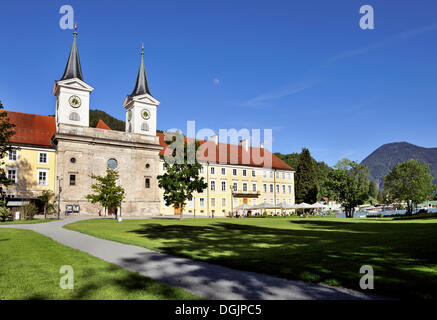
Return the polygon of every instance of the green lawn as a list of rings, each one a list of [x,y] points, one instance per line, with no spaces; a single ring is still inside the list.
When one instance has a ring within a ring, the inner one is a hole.
[[[9,299],[197,299],[197,297],[181,289],[168,286],[94,257],[86,253],[62,245],[44,236],[28,230],[8,229],[2,228],[0,232],[0,300]],[[72,265],[74,272],[74,290],[61,289],[59,284],[62,276],[59,269],[64,265]]]
[[[47,222],[54,221],[58,219],[34,219],[32,220],[16,220],[10,221],[0,222],[0,225],[17,224],[35,224]]]
[[[437,298],[437,219],[399,221],[386,218],[378,219],[296,218],[282,219],[186,219],[182,221],[171,219],[125,220],[121,223],[111,220],[87,220],[67,225],[66,228],[102,238],[145,247],[154,250],[228,266],[237,269],[246,270],[273,275],[285,278],[339,285],[359,290],[360,268],[363,264],[373,266],[375,274],[375,293],[390,297]]]

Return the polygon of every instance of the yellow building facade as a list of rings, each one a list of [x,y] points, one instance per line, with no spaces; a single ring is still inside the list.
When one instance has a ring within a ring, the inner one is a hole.
[[[6,188],[6,193],[9,198],[33,199],[39,196],[43,190],[48,190],[54,193],[56,184],[56,153],[54,149],[19,146],[14,146],[14,150],[8,153],[3,160],[4,164],[4,169],[8,178],[12,180],[14,184]]]
[[[292,205],[295,204],[294,171],[259,167],[236,165],[202,163],[201,175],[209,186],[201,193],[194,193],[193,199],[185,204],[184,214],[200,216],[209,216],[222,217],[229,216],[231,212],[236,212],[235,208],[244,203],[250,205],[261,204],[265,202],[271,204],[277,204],[284,203]],[[161,204],[161,215],[170,215],[179,214],[179,210],[175,210],[173,206],[166,206],[163,196],[163,189],[160,190]],[[268,209],[266,213],[270,214],[279,213],[281,210]],[[160,168],[160,174],[165,174],[164,162],[162,160]],[[261,214],[264,212],[257,212]]]

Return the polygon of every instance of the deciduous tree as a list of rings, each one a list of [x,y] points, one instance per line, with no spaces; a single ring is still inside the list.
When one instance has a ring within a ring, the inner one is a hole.
[[[159,187],[164,190],[164,200],[168,206],[173,206],[180,209],[180,220],[183,220],[183,209],[187,200],[192,200],[193,196],[193,192],[201,192],[207,187],[207,183],[204,182],[204,178],[199,176],[202,165],[197,161],[197,152],[200,146],[199,142],[196,139],[193,143],[188,144],[183,134],[177,133],[165,142],[168,144],[168,155],[160,155],[164,162],[164,166],[166,170],[165,174],[157,176]]]
[[[91,178],[96,180],[97,182],[92,185],[91,188],[94,194],[89,194],[85,197],[93,203],[100,203],[106,212],[108,208],[115,208],[120,206],[125,197],[125,192],[122,186],[117,185],[117,181],[119,177],[118,170],[113,170],[108,167],[106,170],[106,175],[104,176],[91,175]]]
[[[13,183],[9,178],[8,180],[4,167],[5,161],[3,160],[7,154],[9,152],[13,150],[13,148],[10,143],[10,139],[15,133],[14,129],[15,125],[10,122],[6,112],[1,110],[4,108],[0,100],[0,196],[3,200],[5,196],[5,188]]]
[[[329,175],[328,182],[330,189],[334,191],[336,200],[340,202],[345,210],[345,214],[347,218],[352,218],[355,210],[355,207],[364,203],[368,198],[369,182],[368,180],[369,170],[366,166],[347,159],[343,159],[336,164],[333,171]]]
[[[384,179],[384,190],[394,202],[399,203],[405,201],[407,205],[407,209],[406,214],[412,214],[414,209],[419,203],[431,198],[432,198],[437,186],[432,183],[433,179],[428,164],[411,159],[401,163],[398,163]]]

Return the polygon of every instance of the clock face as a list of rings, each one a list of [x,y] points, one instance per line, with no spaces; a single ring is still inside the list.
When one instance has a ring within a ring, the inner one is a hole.
[[[132,118],[132,110],[129,110],[128,113],[128,120],[130,121]]]
[[[150,111],[146,109],[143,109],[141,112],[141,114],[143,118],[143,119],[148,120],[150,117]]]
[[[69,98],[69,104],[74,108],[79,108],[81,105],[81,100],[78,96],[74,95]]]

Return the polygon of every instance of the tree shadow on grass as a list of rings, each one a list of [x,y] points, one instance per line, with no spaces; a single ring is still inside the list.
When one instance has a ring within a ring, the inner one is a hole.
[[[56,299],[86,300],[103,299],[157,299],[174,300],[187,299],[186,295],[182,290],[165,285],[143,276],[137,273],[130,272],[123,276],[114,276],[114,272],[120,272],[121,268],[112,264],[111,266],[97,269],[89,268],[82,270],[76,275],[73,289],[63,289],[56,287],[55,291],[51,293],[39,292],[23,298],[29,300],[41,300],[54,299],[56,296],[56,290],[59,290],[60,295]]]
[[[359,272],[361,266],[370,265],[374,267],[377,284],[377,292],[396,297],[430,297],[437,298],[437,236],[435,232],[435,225],[420,224],[362,223],[351,223],[328,221],[306,220],[308,221],[290,221],[303,228],[297,229],[283,229],[232,223],[217,222],[207,226],[144,224],[138,229],[131,231],[142,237],[163,243],[156,248],[160,251],[174,255],[192,258],[241,270],[247,270],[292,279],[342,285],[359,291],[359,281],[362,276]],[[429,266],[431,270],[424,271],[423,266]]]

